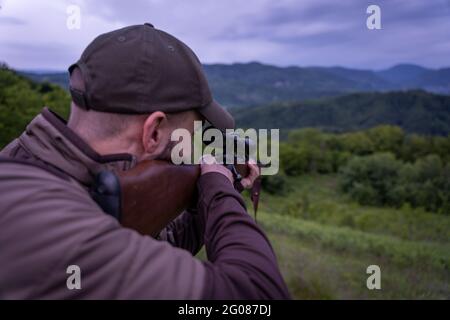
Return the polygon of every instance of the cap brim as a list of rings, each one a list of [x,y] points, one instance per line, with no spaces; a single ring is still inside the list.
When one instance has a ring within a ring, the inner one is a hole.
[[[205,106],[197,109],[200,114],[204,116],[209,123],[216,128],[220,130],[225,131],[225,129],[234,129],[235,123],[234,119],[230,113],[226,109],[221,106],[216,101],[212,100],[212,102]]]

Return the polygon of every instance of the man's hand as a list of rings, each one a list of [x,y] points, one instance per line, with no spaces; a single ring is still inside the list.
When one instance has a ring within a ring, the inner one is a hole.
[[[222,165],[217,163],[216,158],[211,155],[203,155],[201,159],[201,175],[203,175],[210,172],[214,172],[219,173],[223,175],[233,184],[234,180],[233,175],[230,170],[229,170],[225,167]]]
[[[205,174],[209,172],[216,172],[222,174],[227,177],[233,185],[234,180],[233,175],[230,170],[228,170],[224,165],[218,164],[216,160],[213,156],[209,155],[204,155],[201,160],[201,175]],[[249,170],[249,174],[241,180],[242,186],[246,189],[252,188],[254,182],[260,174],[260,170],[256,163],[249,163],[248,166]]]
[[[255,180],[259,177],[260,173],[260,169],[257,164],[253,163],[249,163],[247,164],[249,171],[249,172],[246,178],[245,176],[241,181],[242,186],[246,189],[251,189]]]

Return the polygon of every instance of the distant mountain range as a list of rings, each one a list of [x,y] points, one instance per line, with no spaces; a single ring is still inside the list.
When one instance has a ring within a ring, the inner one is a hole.
[[[329,97],[358,92],[365,92],[419,89],[441,94],[450,94],[450,68],[430,69],[410,64],[401,64],[385,70],[378,71],[353,69],[340,67],[279,67],[253,62],[252,63],[220,64],[203,65],[216,100],[228,107],[234,107],[264,105],[275,102],[298,101],[315,98]],[[48,73],[44,71],[37,72],[23,71],[22,74],[35,81],[47,81],[58,84],[65,88],[69,85],[66,72],[52,72]]]
[[[281,128],[281,135],[285,137],[290,129],[309,127],[320,128],[327,131],[340,132],[352,131],[369,128],[382,124],[390,124],[402,127],[406,132],[435,135],[448,135],[450,131],[450,95],[442,95],[430,93],[423,90],[412,90],[408,91],[370,92],[351,93],[334,97],[326,97],[296,101],[275,101],[252,106],[230,107],[229,109],[236,119],[237,127],[250,128]],[[0,146],[9,141],[23,130],[27,122],[46,105],[65,116],[69,113],[70,97],[66,91],[55,85],[46,83],[37,83],[12,70],[0,68],[0,129]],[[65,74],[61,73],[50,74],[32,74],[32,76],[53,81],[55,77],[66,78]],[[395,75],[400,82],[402,78],[398,73],[394,72],[387,76]],[[364,74],[355,74],[351,77],[364,78]],[[333,71],[343,72],[341,68]]]

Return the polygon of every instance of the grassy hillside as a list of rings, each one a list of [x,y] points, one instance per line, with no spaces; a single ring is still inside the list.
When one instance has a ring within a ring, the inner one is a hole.
[[[287,103],[279,103],[256,107],[231,109],[238,126],[258,128],[274,128],[289,129],[307,127],[315,127],[330,131],[339,132],[361,130],[383,124],[397,125],[407,132],[436,135],[446,135],[450,133],[450,96],[432,94],[424,91],[408,91],[404,92],[372,93],[356,93],[333,98]]]
[[[406,207],[396,209],[361,206],[340,193],[337,188],[337,177],[333,175],[305,175],[297,178],[289,178],[290,191],[282,196],[274,196],[263,192],[258,221],[267,232],[276,252],[283,273],[294,297],[298,299],[412,299],[450,299],[450,217],[426,212]],[[373,264],[380,266],[382,290],[368,290],[366,286],[366,267]]]
[[[420,209],[412,209],[406,206],[400,209],[360,206],[338,191],[336,175],[323,175],[309,174],[294,178],[288,178],[289,192],[281,196],[263,193],[257,218],[258,223],[267,233],[275,250],[282,273],[294,299],[450,299],[450,217],[426,212]],[[366,270],[369,265],[378,265],[381,270],[381,290],[369,290],[366,285],[367,275]],[[198,255],[201,259],[205,259],[205,252],[201,251]]]
[[[450,173],[449,156],[450,138],[412,135],[405,135],[400,128],[385,125],[367,130],[341,134],[324,133],[316,129],[294,130],[280,146],[281,173],[276,177],[264,177],[258,221],[267,232],[276,252],[283,274],[294,297],[298,299],[450,299]],[[369,265],[377,265],[381,268],[382,290],[368,290],[366,286],[367,275],[366,270]]]

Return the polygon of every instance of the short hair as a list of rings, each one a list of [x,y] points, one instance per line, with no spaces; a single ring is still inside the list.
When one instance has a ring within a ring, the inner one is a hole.
[[[93,110],[85,110],[72,101],[71,106],[70,115],[68,123],[70,127],[78,132],[82,137],[89,139],[107,139],[115,137],[119,135],[127,129],[130,125],[145,121],[149,114],[121,114],[105,112],[101,112]],[[85,90],[85,84],[80,69],[76,67],[70,74],[70,86],[76,89],[83,91]]]

